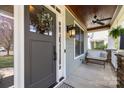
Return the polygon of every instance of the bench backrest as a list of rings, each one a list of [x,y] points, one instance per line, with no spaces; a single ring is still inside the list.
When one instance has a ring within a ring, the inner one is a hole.
[[[94,57],[102,57],[107,58],[107,52],[103,50],[87,50],[87,56]]]

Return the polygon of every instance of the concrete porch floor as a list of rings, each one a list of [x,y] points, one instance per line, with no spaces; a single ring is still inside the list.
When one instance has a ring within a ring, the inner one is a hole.
[[[79,67],[79,68],[72,72],[64,82],[76,88],[115,88],[117,83],[117,79],[116,74],[113,69],[111,65],[110,64],[106,64],[105,70],[104,67],[101,65],[89,63],[87,64],[83,63],[85,64],[81,64]]]

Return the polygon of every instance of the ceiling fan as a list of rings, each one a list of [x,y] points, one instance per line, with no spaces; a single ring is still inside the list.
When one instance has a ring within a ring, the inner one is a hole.
[[[102,25],[106,25],[105,24],[103,21],[111,20],[113,18],[109,17],[109,18],[98,19],[96,15],[95,14],[93,21],[92,19],[92,23],[96,24],[95,23]]]

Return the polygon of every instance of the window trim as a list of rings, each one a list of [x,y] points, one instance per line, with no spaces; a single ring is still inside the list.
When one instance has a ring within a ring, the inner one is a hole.
[[[80,54],[81,55],[76,56],[75,51],[75,38],[73,39],[74,41],[74,60],[78,59],[79,58],[84,55],[84,53]],[[79,23],[74,20],[74,26],[77,25],[84,33],[85,31],[86,30],[82,27],[81,27]],[[84,47],[84,49],[85,49],[85,48]]]

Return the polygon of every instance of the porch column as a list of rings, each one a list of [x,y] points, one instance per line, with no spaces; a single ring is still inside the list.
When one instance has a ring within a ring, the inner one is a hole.
[[[24,88],[24,6],[22,5],[15,5],[14,8],[14,87],[19,88]]]
[[[115,43],[114,38],[113,38],[110,36],[108,36],[108,49],[115,49]],[[109,30],[109,32],[110,32],[110,31]]]

